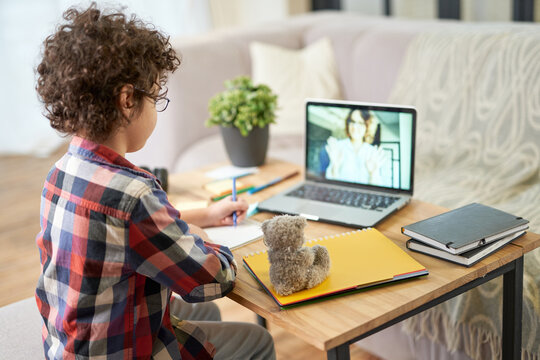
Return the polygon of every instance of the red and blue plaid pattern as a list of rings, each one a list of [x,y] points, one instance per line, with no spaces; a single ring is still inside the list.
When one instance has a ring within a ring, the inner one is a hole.
[[[175,323],[175,330],[183,336],[175,336],[169,313],[169,301],[172,290],[191,302],[207,301],[224,296],[234,287],[235,273],[231,265],[234,260],[229,248],[205,243],[197,236],[189,233],[187,224],[181,220],[179,212],[172,207],[154,176],[135,166],[109,148],[75,136],[66,154],[53,167],[44,184],[41,206],[41,230],[36,239],[40,252],[42,271],[36,290],[36,300],[44,322],[43,337],[46,358],[146,359],[151,357],[162,359],[202,359],[211,358],[215,350],[199,329],[184,321]]]

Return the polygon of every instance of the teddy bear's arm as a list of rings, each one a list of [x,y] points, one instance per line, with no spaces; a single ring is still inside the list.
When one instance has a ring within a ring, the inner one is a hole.
[[[315,259],[315,254],[312,249],[307,247],[304,247],[298,250],[299,259],[300,257],[306,266],[308,266],[312,265]]]
[[[309,288],[313,287],[319,284],[328,276],[330,267],[330,260],[328,252],[326,248],[320,245],[316,245],[309,249],[311,249],[314,256],[314,260],[312,265],[308,272],[307,277],[307,283],[306,287]]]

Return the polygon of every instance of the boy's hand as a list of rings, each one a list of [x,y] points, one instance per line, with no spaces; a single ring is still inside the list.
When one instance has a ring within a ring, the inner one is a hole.
[[[216,226],[233,225],[233,212],[236,211],[237,217],[237,223],[241,222],[246,218],[247,212],[249,206],[246,200],[242,198],[237,198],[237,201],[233,202],[231,196],[230,196],[210,205],[207,209],[208,211],[208,221],[212,226]]]

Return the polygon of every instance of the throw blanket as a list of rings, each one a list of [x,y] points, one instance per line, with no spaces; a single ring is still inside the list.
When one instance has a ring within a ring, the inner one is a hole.
[[[474,202],[480,202],[523,217],[530,221],[530,231],[540,233],[540,25],[454,25],[423,33],[412,41],[390,100],[391,103],[412,104],[418,109],[418,120],[416,150],[415,198],[452,208]],[[408,320],[403,329],[410,334],[427,337],[444,345],[450,350],[460,349],[474,359],[500,358],[502,293],[502,279],[499,278]],[[523,359],[539,359],[540,353],[540,249],[525,255],[524,272]]]

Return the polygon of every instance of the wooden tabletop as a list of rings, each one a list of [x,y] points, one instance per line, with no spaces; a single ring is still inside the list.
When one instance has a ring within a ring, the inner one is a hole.
[[[407,237],[401,234],[400,227],[442,213],[447,209],[413,199],[413,201],[375,227],[407,252],[429,270],[428,276],[366,290],[357,293],[282,310],[243,267],[239,267],[236,286],[228,297],[316,347],[325,351],[342,344],[463,285],[521,256],[526,252],[540,246],[540,235],[530,232],[469,268],[407,250],[405,244]],[[169,195],[172,201],[189,201],[209,199],[211,195],[203,189],[203,185],[212,180],[204,176],[206,172],[220,166],[229,164],[221,163],[186,173],[171,175],[169,181]],[[244,177],[243,181],[257,185],[261,185],[279,176],[286,175],[301,168],[295,165],[273,160],[267,160],[266,164],[260,167],[258,173]],[[307,239],[350,231],[352,228],[318,222],[309,221],[305,231]],[[250,204],[262,200],[275,194],[303,179],[301,174],[252,195],[241,194]],[[239,265],[243,256],[266,248],[261,241],[256,241],[232,251]],[[271,218],[274,214],[266,213],[259,213],[252,217],[260,221]]]

